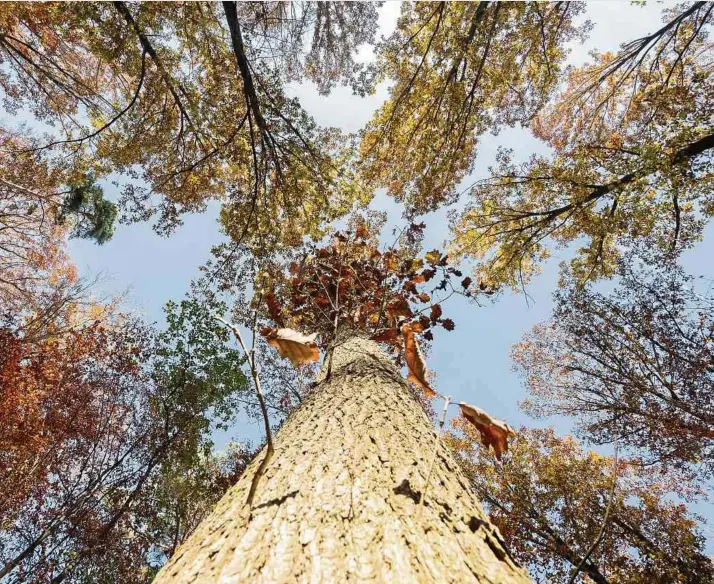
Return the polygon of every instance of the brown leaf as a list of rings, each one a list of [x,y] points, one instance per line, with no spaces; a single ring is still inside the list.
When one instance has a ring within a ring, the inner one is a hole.
[[[388,328],[390,329],[385,329],[378,332],[371,337],[372,340],[379,342],[388,342],[393,340],[397,338],[399,332],[397,328]]]
[[[409,373],[407,379],[419,386],[423,389],[427,397],[433,397],[437,393],[431,388],[426,380],[426,367],[422,356],[415,338],[414,333],[408,323],[401,326],[405,348],[404,353],[405,359]]]
[[[434,304],[436,305],[432,305],[431,309],[430,316],[432,322],[436,322],[441,316],[443,311],[440,304]]]
[[[412,313],[408,303],[405,298],[401,296],[395,295],[388,303],[386,308],[387,312],[390,316],[398,317],[399,316],[410,317]]]
[[[281,356],[289,359],[294,366],[297,366],[319,360],[319,351],[315,340],[317,333],[306,335],[291,329],[283,328],[275,329],[268,327],[262,327],[261,333],[270,345],[276,348]]]
[[[477,407],[461,402],[459,405],[463,416],[476,427],[481,436],[482,444],[487,447],[493,447],[496,458],[500,460],[502,453],[508,451],[508,437],[515,436],[515,432],[510,426],[504,422],[491,417],[489,414]]]
[[[426,293],[421,293],[417,295],[417,298],[423,303],[428,303],[431,299],[430,295]]]
[[[472,282],[472,279],[469,277],[467,277],[462,280],[461,284],[464,289],[468,288]]]
[[[413,294],[417,294],[417,292],[416,283],[412,280],[408,280],[402,286],[405,291]]]
[[[421,275],[424,277],[424,281],[428,281],[433,278],[436,274],[437,270],[432,268],[433,269],[427,269],[423,271]]]
[[[270,317],[277,325],[282,325],[282,321],[281,306],[274,294],[272,292],[268,292],[265,297]]]
[[[442,321],[442,327],[449,331],[453,331],[455,327],[455,324],[453,320],[447,318]]]

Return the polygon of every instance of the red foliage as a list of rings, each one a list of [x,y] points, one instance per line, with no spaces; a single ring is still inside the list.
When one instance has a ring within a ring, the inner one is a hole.
[[[0,518],[11,512],[14,507],[30,497],[41,499],[49,476],[56,472],[58,465],[69,456],[80,456],[87,454],[82,450],[92,444],[101,426],[98,422],[107,418],[111,405],[96,398],[96,385],[86,375],[88,363],[111,358],[102,325],[96,324],[82,330],[72,331],[35,342],[28,342],[8,328],[0,329],[0,409],[4,420],[0,428],[0,488],[4,494],[0,508]],[[130,369],[134,365],[127,360],[126,367]]]

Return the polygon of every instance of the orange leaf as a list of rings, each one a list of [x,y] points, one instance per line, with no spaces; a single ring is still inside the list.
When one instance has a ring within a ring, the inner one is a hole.
[[[273,329],[269,327],[265,327],[261,329],[261,334],[266,337],[268,344],[276,348],[281,356],[289,359],[293,365],[297,366],[319,360],[319,351],[315,340],[317,333],[306,335],[288,328]]]
[[[426,367],[422,356],[415,338],[414,333],[408,323],[401,326],[404,339],[405,347],[405,359],[409,373],[407,379],[419,386],[423,389],[427,397],[433,397],[437,393],[431,388],[426,380]]]
[[[508,437],[515,436],[515,432],[510,426],[504,422],[493,418],[483,410],[474,406],[461,402],[459,405],[462,415],[477,428],[481,436],[482,444],[487,447],[492,446],[495,454],[496,458],[500,460],[502,453],[508,451]]]

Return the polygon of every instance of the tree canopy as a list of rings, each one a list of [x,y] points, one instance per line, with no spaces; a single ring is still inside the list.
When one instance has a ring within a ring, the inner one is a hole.
[[[456,199],[459,182],[472,170],[479,137],[502,126],[527,122],[542,107],[557,84],[566,54],[566,42],[584,35],[588,25],[574,25],[574,20],[583,8],[583,4],[571,3],[542,4],[490,2],[468,3],[449,2],[436,4],[419,2],[404,4],[395,32],[376,46],[378,77],[393,83],[389,98],[375,114],[363,133],[361,146],[363,173],[368,184],[384,188],[415,213],[423,213]]]
[[[36,5],[23,2],[5,5],[0,13],[0,86],[11,112],[30,111],[48,130],[15,155],[43,152],[74,171],[102,177],[119,172],[125,180],[120,201],[125,220],[145,219],[158,212],[157,230],[167,232],[180,221],[181,213],[203,210],[212,199],[223,204],[221,220],[225,231],[238,242],[249,234],[258,242],[255,249],[299,242],[303,236],[319,236],[321,224],[345,213],[352,203],[366,196],[352,178],[350,140],[335,129],[321,129],[286,91],[285,83],[305,79],[321,79],[321,89],[326,92],[338,81],[351,81],[355,46],[374,37],[377,9],[371,4],[294,2],[289,9],[278,3],[239,4],[85,3]],[[312,32],[312,42],[306,58],[301,60],[303,45]]]
[[[695,1],[664,8],[662,27],[611,52],[593,52],[585,64],[569,65],[569,50],[591,32],[583,2],[404,2],[393,33],[378,39],[381,2],[114,2],[0,3],[0,91],[6,113],[0,128],[0,578],[9,582],[148,583],[262,449],[247,442],[216,449],[215,434],[234,424],[240,411],[263,422],[266,449],[249,486],[248,508],[273,454],[272,435],[332,372],[332,355],[347,336],[377,340],[415,386],[413,395],[437,427],[434,458],[443,439],[460,455],[471,488],[482,497],[505,542],[538,582],[626,584],[712,581],[714,574],[697,518],[686,505],[703,497],[714,466],[714,300],[679,264],[681,255],[699,242],[714,211],[714,73],[710,33],[714,4]],[[522,291],[556,250],[564,253],[551,317],[524,336],[511,355],[530,395],[521,405],[532,417],[565,416],[585,444],[601,447],[597,453],[550,429],[514,428],[469,403],[453,402],[426,361],[442,334],[462,328],[458,310],[477,309],[504,290]],[[182,301],[166,302],[163,327],[140,318],[122,298],[103,297],[99,282],[81,278],[67,251],[70,237],[107,245],[120,224],[152,220],[155,232],[168,237],[186,214],[215,210],[223,238]],[[357,134],[319,125],[295,95],[299,84],[312,84],[323,99],[339,86],[352,88],[356,100],[385,89],[387,97]],[[537,139],[536,154],[511,144],[499,149],[486,176],[472,176],[486,136],[514,126]],[[388,233],[385,213],[370,206],[379,188],[398,203],[405,226]],[[425,252],[424,234],[448,206],[447,241]],[[443,438],[449,405],[460,408],[452,430]],[[428,479],[415,500],[426,506]]]
[[[507,544],[519,560],[528,566],[536,582],[569,582],[577,565],[589,580],[598,584],[628,583],[708,582],[714,574],[714,568],[704,552],[704,540],[697,532],[696,518],[688,511],[686,503],[669,500],[673,491],[686,498],[688,494],[676,477],[664,477],[655,469],[642,467],[638,460],[618,459],[585,451],[571,437],[559,438],[551,429],[539,430],[521,428],[502,464],[478,450],[468,449],[470,426],[460,424],[467,439],[454,437],[454,446],[462,453],[469,478],[487,506],[492,519],[497,524]],[[599,538],[603,524],[607,528]]]
[[[533,132],[552,149],[552,156],[534,155],[524,162],[515,162],[513,149],[502,149],[490,176],[470,187],[470,203],[453,221],[453,253],[476,260],[478,269],[492,281],[518,287],[526,283],[555,245],[561,247],[581,239],[585,243],[571,263],[580,281],[613,275],[621,247],[643,242],[675,255],[699,240],[704,223],[712,214],[711,162],[714,145],[709,28],[713,17],[711,4],[698,3],[673,17],[662,36],[632,42],[616,54],[595,55],[594,62],[570,72],[564,90],[533,119]],[[633,47],[650,43],[653,50],[636,52]]]

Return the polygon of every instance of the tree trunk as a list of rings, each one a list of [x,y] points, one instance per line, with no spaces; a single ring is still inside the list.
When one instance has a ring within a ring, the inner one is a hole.
[[[334,350],[331,378],[321,380],[312,395],[291,415],[275,438],[275,453],[259,483],[251,510],[245,504],[252,478],[265,452],[257,457],[239,480],[157,576],[154,584],[203,583],[373,582],[378,583],[483,583],[504,584],[529,582],[525,573],[510,557],[497,530],[488,521],[460,469],[441,442],[423,508],[418,505],[434,446],[434,428],[393,364],[372,341],[352,337]]]

